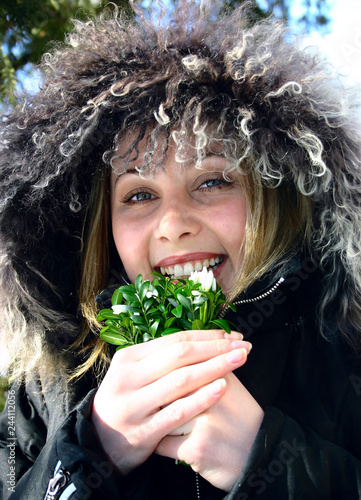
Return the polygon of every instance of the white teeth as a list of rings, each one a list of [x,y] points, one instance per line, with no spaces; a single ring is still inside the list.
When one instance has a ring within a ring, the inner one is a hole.
[[[202,271],[203,267],[202,263],[198,261],[195,263],[194,270],[195,271]]]
[[[176,264],[174,267],[174,276],[177,277],[182,276],[183,274],[183,268],[180,264]],[[168,273],[171,274],[173,273]]]
[[[162,266],[159,271],[164,275],[169,275],[172,279],[177,277],[184,276],[190,276],[192,272],[197,271],[202,271],[205,266],[206,268],[215,266],[223,260],[221,257],[214,257],[216,258],[206,259],[203,261],[196,261],[194,265],[190,262],[187,262],[183,265],[177,264],[173,267],[171,266],[163,268]]]
[[[184,269],[184,275],[192,275],[190,274],[194,272],[194,270],[193,266],[191,262],[187,262],[186,264],[185,262]]]

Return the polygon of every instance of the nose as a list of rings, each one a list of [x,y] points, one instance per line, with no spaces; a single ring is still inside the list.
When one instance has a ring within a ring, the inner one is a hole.
[[[154,236],[158,239],[163,240],[167,240],[173,243],[177,243],[181,239],[198,235],[201,229],[201,224],[193,209],[185,203],[181,203],[180,200],[175,199],[163,207],[159,215],[159,219],[154,232]]]

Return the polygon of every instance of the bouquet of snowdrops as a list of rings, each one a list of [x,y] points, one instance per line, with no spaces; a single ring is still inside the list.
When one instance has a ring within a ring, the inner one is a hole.
[[[101,309],[97,317],[98,321],[104,321],[105,325],[100,332],[100,336],[104,341],[114,345],[119,349],[135,344],[145,342],[181,330],[201,330],[215,328],[221,328],[230,334],[230,326],[226,321],[217,317],[222,305],[226,303],[226,298],[216,281],[211,270],[204,269],[200,272],[195,271],[191,274],[189,279],[178,278],[174,280],[159,273],[154,273],[155,277],[152,281],[142,279],[142,275],[138,275],[135,283],[119,287],[112,295],[112,304],[111,309]],[[227,305],[234,310],[232,303]]]

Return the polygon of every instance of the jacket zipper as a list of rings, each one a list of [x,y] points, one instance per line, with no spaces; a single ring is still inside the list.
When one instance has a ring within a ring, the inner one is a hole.
[[[44,500],[62,500],[69,499],[76,490],[75,485],[71,482],[70,475],[62,466],[61,461],[58,462],[55,468],[53,477],[49,481],[47,490],[45,495]]]
[[[234,302],[233,301],[233,305],[239,305],[251,303],[261,300],[273,293],[285,280],[285,278],[284,277],[280,277],[276,283],[269,289],[265,292],[255,297],[249,299],[245,299]],[[219,316],[221,318],[223,318],[229,308],[228,304],[221,312]]]
[[[196,488],[197,500],[201,500],[200,487],[199,473],[196,472]]]
[[[276,283],[269,289],[265,292],[253,298],[240,300],[233,303],[235,305],[239,305],[248,303],[252,303],[263,299],[271,294],[285,281],[285,277],[280,277]],[[196,473],[196,490],[197,500],[201,500],[200,485],[199,475],[200,474]],[[229,306],[226,306],[218,317],[223,318],[225,314],[229,308]]]
[[[59,469],[54,476],[49,482],[48,487],[45,498],[44,500],[52,500],[56,499],[59,493],[64,487],[68,482],[69,480],[67,473],[61,469]]]

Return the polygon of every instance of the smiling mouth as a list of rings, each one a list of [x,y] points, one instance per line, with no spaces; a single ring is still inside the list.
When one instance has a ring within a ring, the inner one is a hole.
[[[214,258],[194,261],[186,262],[182,264],[176,264],[173,266],[165,267],[161,267],[156,270],[160,271],[164,276],[168,276],[172,279],[177,278],[186,278],[190,276],[192,272],[197,271],[201,271],[205,266],[209,270],[213,271],[221,265],[224,260],[225,256],[218,256]]]

